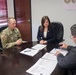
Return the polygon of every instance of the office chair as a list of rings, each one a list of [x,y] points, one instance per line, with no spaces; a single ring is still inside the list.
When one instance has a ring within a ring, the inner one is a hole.
[[[52,25],[54,25],[55,37],[55,42],[59,42],[57,43],[64,41],[63,38],[64,32],[64,28],[62,23],[60,22],[52,22]]]
[[[6,28],[8,27],[7,24],[6,26],[0,27],[0,32],[1,32]],[[3,50],[1,41],[1,37],[0,40],[0,50]]]

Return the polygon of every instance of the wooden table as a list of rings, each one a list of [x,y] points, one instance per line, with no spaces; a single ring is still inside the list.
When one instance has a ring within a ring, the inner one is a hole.
[[[32,57],[25,55],[20,54],[20,51],[26,48],[30,48],[38,43],[35,41],[32,42],[28,42],[19,46],[14,47],[0,52],[0,75],[31,75],[27,73],[26,74],[26,70],[30,68],[31,66],[35,64],[37,60],[41,57],[48,51],[48,52],[52,50],[54,47],[58,47],[58,44],[56,43],[52,43],[48,44],[46,48],[37,53],[34,57]],[[51,75],[64,75],[64,73],[63,69],[62,69],[57,65],[55,69]]]

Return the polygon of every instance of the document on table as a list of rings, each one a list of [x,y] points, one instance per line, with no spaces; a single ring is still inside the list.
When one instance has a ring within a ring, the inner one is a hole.
[[[40,50],[46,47],[46,45],[38,44],[34,46],[31,48],[34,49]]]
[[[69,52],[66,50],[61,49],[53,48],[55,49],[51,49],[53,50],[49,52],[54,54],[58,51],[60,51],[64,56]]]
[[[23,41],[22,39],[22,43],[27,43],[27,41]]]
[[[57,61],[57,58],[54,54],[46,52],[42,57],[43,59],[50,60]]]
[[[45,59],[40,58],[33,66],[26,71],[27,72],[33,75],[50,75],[53,71],[54,70],[57,63],[56,61],[45,60]]]
[[[36,50],[29,48],[27,48],[23,50],[19,53],[30,56],[32,56],[32,57],[38,53],[38,50]]]

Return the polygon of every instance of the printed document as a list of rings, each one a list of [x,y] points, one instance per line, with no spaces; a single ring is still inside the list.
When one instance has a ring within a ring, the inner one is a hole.
[[[30,56],[32,56],[32,57],[38,53],[38,50],[36,50],[29,48],[27,48],[23,50],[19,53]]]
[[[33,66],[26,71],[27,72],[33,75],[50,75],[53,71],[55,68],[57,64],[57,57],[55,55],[56,51],[60,51],[64,56],[69,52],[67,51],[62,49],[58,49],[54,48],[51,52],[50,50],[50,53],[46,52]]]
[[[27,72],[33,75],[50,75],[53,71],[54,70],[57,63],[56,61],[45,60],[45,59],[40,58],[33,66],[26,71]]]
[[[46,52],[42,57],[44,59],[48,60],[57,61],[57,56],[54,55],[54,54]]]
[[[58,51],[60,51],[64,56],[69,52],[66,50],[54,48],[52,51],[49,52],[54,54]]]
[[[38,44],[34,46],[31,48],[33,49],[41,50],[46,47],[46,45]]]

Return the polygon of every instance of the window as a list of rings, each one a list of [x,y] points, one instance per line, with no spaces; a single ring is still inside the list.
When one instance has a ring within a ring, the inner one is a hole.
[[[5,26],[3,25],[7,25],[7,15],[8,17],[7,10],[7,0],[0,0],[0,27]]]

